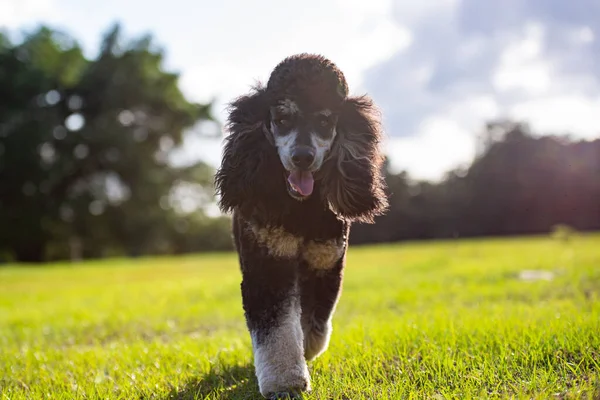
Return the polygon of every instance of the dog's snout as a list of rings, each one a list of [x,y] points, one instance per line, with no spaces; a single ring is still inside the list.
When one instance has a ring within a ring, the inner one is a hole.
[[[291,157],[292,161],[297,168],[302,169],[307,169],[311,166],[314,161],[315,157],[315,152],[311,147],[302,146],[297,148],[293,150]]]

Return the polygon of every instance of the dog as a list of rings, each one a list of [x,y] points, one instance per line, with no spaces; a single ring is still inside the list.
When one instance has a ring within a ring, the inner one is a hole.
[[[374,218],[385,213],[388,203],[382,171],[384,157],[381,151],[382,133],[379,109],[368,95],[349,96],[347,82],[342,72],[333,62],[321,55],[303,53],[287,57],[273,69],[266,85],[257,84],[246,94],[230,102],[221,164],[214,177],[220,210],[232,214],[232,232],[242,274],[241,291],[244,314],[252,343],[255,373],[261,395],[266,398],[296,397],[311,390],[311,380],[307,364],[327,349],[332,331],[332,319],[341,291],[350,227],[355,222],[374,223]]]

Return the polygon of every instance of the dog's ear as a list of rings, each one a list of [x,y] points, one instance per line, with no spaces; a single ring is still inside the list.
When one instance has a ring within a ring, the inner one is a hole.
[[[387,210],[388,200],[385,191],[385,183],[382,169],[384,158],[380,148],[382,135],[380,116],[378,111],[369,97],[365,96],[347,98],[341,110],[336,128],[337,134],[328,159],[323,168],[323,194],[333,211],[345,219],[358,222],[373,223],[375,216],[381,215]]]
[[[250,94],[240,97],[230,104],[228,121],[227,125],[228,135],[225,139],[221,164],[215,175],[215,182],[216,192],[219,197],[219,207],[224,212],[229,212],[236,208],[246,208],[256,204],[259,196],[265,197],[265,193],[273,193],[273,180],[269,178],[277,168],[277,153],[269,138],[270,132],[268,128],[269,114],[269,102],[264,88],[256,87]]]

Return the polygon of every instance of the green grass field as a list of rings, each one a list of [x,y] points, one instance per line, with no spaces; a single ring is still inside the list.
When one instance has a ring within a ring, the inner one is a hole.
[[[587,235],[564,244],[549,237],[416,243],[350,249],[343,291],[334,320],[334,330],[329,351],[309,365],[314,390],[305,399],[322,399],[529,398],[543,399],[600,398],[600,235]],[[93,399],[260,399],[253,370],[250,342],[243,318],[239,288],[241,276],[233,253],[169,258],[100,261],[39,267],[0,266],[0,399]],[[547,271],[553,276],[529,281],[520,275],[525,270]]]

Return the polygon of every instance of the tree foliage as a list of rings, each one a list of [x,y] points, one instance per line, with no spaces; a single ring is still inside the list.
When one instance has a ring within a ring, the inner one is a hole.
[[[178,86],[178,74],[163,71],[163,52],[154,46],[150,36],[124,43],[118,24],[106,34],[99,55],[88,61],[75,40],[62,33],[43,27],[29,35],[19,44],[2,46],[0,57],[0,168],[0,246],[19,260],[32,261],[68,257],[72,250],[84,257],[100,256],[104,253],[139,254],[183,247],[175,241],[181,235],[176,213],[173,209],[173,191],[184,184],[194,185],[196,192],[204,193],[205,203],[212,197],[212,170],[204,162],[181,168],[173,168],[169,162],[170,153],[182,142],[184,132],[200,121],[211,120],[210,105],[192,103],[185,99]],[[192,219],[206,218],[201,212]]]

